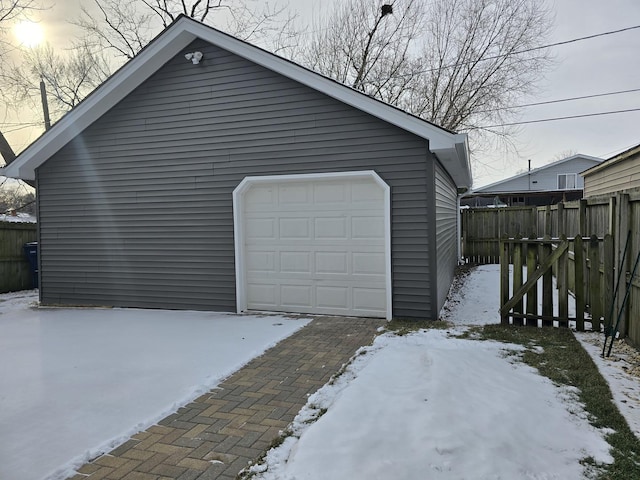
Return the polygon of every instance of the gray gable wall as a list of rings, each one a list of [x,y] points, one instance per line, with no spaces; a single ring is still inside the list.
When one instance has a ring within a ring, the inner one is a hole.
[[[180,53],[142,85],[40,167],[37,172],[40,218],[41,297],[43,304],[103,305],[235,311],[235,287],[232,191],[245,176],[348,171],[374,169],[392,188],[392,259],[393,313],[395,317],[428,317],[439,308],[441,294],[433,283],[438,266],[435,262],[433,165],[435,161],[424,140],[209,44],[198,40],[184,51],[202,50],[206,61],[192,66]],[[450,238],[452,218],[443,219],[445,209],[451,217],[451,207],[441,206],[440,220]]]
[[[506,192],[543,191],[558,190],[558,174],[577,173],[577,189],[584,189],[584,179],[578,174],[600,163],[596,160],[578,157],[565,162],[560,162],[536,169],[534,169],[528,174],[523,174],[473,191],[478,193],[489,192]]]

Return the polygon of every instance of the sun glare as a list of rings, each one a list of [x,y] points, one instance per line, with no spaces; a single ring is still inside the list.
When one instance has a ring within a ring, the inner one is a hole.
[[[28,47],[32,47],[36,46],[42,42],[44,38],[44,34],[43,29],[40,24],[29,21],[23,21],[15,26],[14,31],[16,37],[20,42],[22,44]]]

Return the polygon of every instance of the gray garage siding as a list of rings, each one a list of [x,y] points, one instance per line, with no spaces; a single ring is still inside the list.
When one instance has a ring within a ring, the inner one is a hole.
[[[425,166],[429,148],[426,141],[213,46],[198,41],[184,51],[202,50],[207,61],[194,67],[179,54],[131,94],[38,169],[40,220],[42,303],[51,304],[104,305],[235,311],[235,283],[232,204],[232,191],[245,176],[365,170],[374,169],[392,188],[392,256],[394,317],[423,317],[432,310],[432,288],[428,242],[427,181]]]
[[[435,213],[437,260],[437,308],[436,315],[438,314],[444,303],[454,276],[457,260],[457,221],[458,217],[457,204],[457,190],[454,183],[439,163],[435,161]]]

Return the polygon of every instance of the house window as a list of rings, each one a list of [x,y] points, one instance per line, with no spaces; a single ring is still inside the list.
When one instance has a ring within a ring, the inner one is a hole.
[[[558,190],[572,190],[577,189],[577,173],[569,173],[567,174],[558,174]]]

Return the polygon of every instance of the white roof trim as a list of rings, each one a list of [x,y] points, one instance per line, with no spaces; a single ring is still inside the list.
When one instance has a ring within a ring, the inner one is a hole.
[[[466,134],[455,134],[394,107],[374,99],[335,81],[187,17],[181,16],[133,59],[126,64],[32,144],[1,172],[5,176],[34,180],[35,169],[130,93],[196,38],[200,38],[217,46],[307,86],[428,140],[431,151],[445,153],[450,161],[442,164],[459,186],[471,187],[471,175]]]

